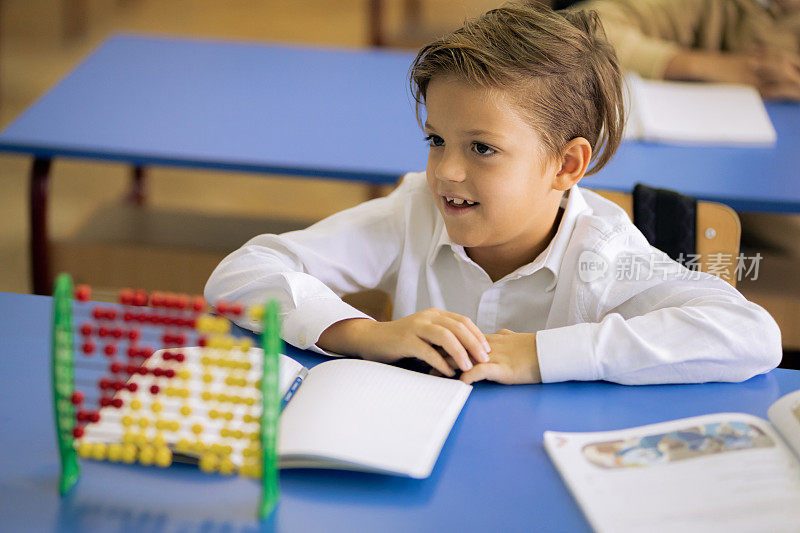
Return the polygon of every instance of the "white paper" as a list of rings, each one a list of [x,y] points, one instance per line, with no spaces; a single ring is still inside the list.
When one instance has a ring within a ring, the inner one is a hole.
[[[645,80],[630,72],[625,74],[625,84],[630,88],[630,113],[624,138],[676,144],[706,144],[767,146],[775,144],[777,136],[757,89],[747,85]]]
[[[338,468],[364,469],[424,478],[429,476],[445,440],[471,390],[470,386],[456,380],[435,377],[374,362],[350,359],[329,361],[314,367],[282,416],[279,432],[279,451],[282,466],[330,466]]]
[[[545,432],[545,446],[551,458],[595,529],[602,532],[646,531],[650,532],[761,531],[797,531],[800,525],[800,465],[789,448],[767,422],[751,415],[722,413],[678,420],[619,431],[588,433]],[[679,439],[662,435],[681,430]],[[700,428],[700,436],[693,431]]]

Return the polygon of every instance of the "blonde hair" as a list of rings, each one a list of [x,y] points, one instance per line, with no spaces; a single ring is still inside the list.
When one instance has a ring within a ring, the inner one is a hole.
[[[623,103],[621,71],[613,47],[606,39],[600,20],[595,11],[558,12],[532,4],[506,4],[466,23],[460,28],[421,48],[412,65],[409,74],[417,119],[422,128],[421,112],[429,83],[434,76],[450,75],[476,86],[508,91],[525,119],[539,134],[544,144],[545,157],[560,158],[567,142],[577,137],[583,137],[591,144],[593,165],[584,175],[595,174],[609,161],[621,142],[625,116]]]

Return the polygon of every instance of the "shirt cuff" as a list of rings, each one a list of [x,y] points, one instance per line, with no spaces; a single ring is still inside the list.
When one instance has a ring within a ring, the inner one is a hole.
[[[541,377],[543,383],[566,381],[572,380],[589,381],[600,379],[595,365],[594,346],[595,329],[600,324],[586,323],[581,323],[575,325],[538,331],[536,335],[537,351]]]
[[[356,318],[375,319],[358,310],[338,298],[323,298],[304,302],[285,316],[282,331],[284,340],[295,347],[302,349],[309,349],[325,355],[339,355],[327,352],[316,346],[316,342],[324,331],[333,324],[342,320]]]

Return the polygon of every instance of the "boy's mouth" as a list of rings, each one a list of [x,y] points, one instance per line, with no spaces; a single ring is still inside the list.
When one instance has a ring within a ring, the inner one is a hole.
[[[448,212],[453,211],[466,211],[479,205],[479,202],[472,201],[461,198],[448,196],[444,195],[442,197],[446,208]]]

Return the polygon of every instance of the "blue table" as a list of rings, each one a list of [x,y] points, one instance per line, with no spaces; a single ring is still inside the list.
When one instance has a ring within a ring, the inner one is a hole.
[[[33,155],[31,186],[31,239],[34,292],[48,295],[51,277],[48,267],[46,209],[50,161],[57,156],[122,161],[136,166],[168,165],[357,180],[373,184],[390,184],[407,171],[425,169],[427,149],[415,120],[406,74],[414,55],[404,52],[330,49],[277,45],[242,44],[129,36],[112,37],[0,135],[0,150]],[[736,209],[800,213],[800,104],[768,104],[768,110],[778,133],[778,145],[771,148],[690,148],[627,142],[607,169],[583,182],[588,186],[629,192],[636,181],[669,188],[707,200],[724,201]],[[141,200],[141,190],[133,195]]]
[[[263,525],[253,519],[260,486],[253,480],[207,475],[188,465],[174,465],[167,470],[82,461],[82,478],[68,498],[58,498],[58,464],[49,387],[48,338],[51,298],[0,293],[0,306],[6,318],[0,324],[0,373],[4,380],[0,396],[0,531],[196,531],[254,531],[258,530],[297,531],[527,531],[533,530],[589,531],[588,524],[543,450],[542,435],[545,429],[572,431],[609,430],[713,412],[736,411],[765,416],[768,405],[784,394],[800,388],[800,372],[779,369],[740,384],[719,384],[629,387],[605,383],[569,383],[549,385],[507,386],[477,383],[449,437],[430,479],[414,480],[374,474],[318,470],[283,471],[280,477],[282,496],[276,515]],[[289,353],[308,366],[322,361],[321,357],[293,350]]]

